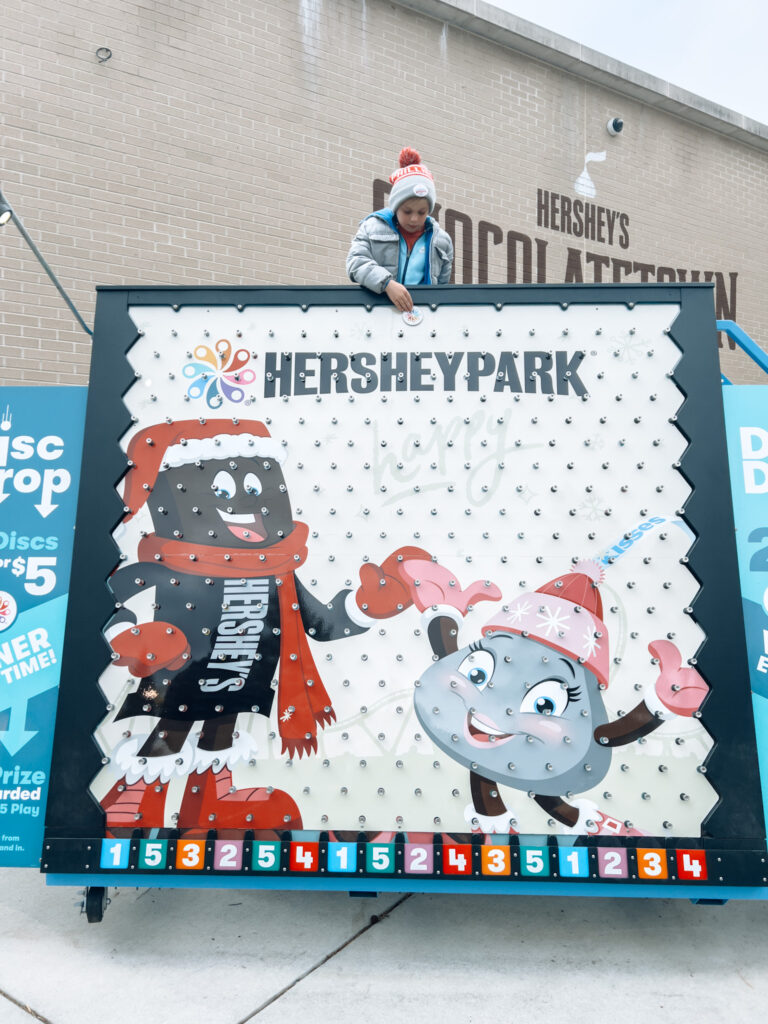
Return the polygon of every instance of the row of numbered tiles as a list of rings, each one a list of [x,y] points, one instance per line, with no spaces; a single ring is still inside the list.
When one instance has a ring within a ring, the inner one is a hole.
[[[707,881],[706,851],[657,848],[514,846],[456,844],[452,845],[336,842],[205,840],[104,839],[101,845],[100,868],[110,870],[248,871],[257,873],[408,874],[413,875],[502,876],[666,880],[672,871],[677,879],[688,881]]]

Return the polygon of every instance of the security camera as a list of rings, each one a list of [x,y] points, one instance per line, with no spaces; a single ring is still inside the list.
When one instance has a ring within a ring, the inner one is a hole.
[[[623,119],[620,117],[613,117],[608,120],[606,127],[608,132],[612,136],[616,136],[622,132],[624,125]]]

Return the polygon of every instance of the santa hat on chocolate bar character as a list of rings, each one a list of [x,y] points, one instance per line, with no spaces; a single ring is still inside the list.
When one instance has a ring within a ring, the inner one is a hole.
[[[421,163],[421,157],[417,151],[409,147],[405,147],[400,152],[398,169],[391,174],[389,179],[392,185],[388,200],[388,206],[394,213],[407,200],[412,198],[427,199],[429,206],[429,214],[433,211],[436,201],[436,194],[433,176],[427,167]]]
[[[603,621],[603,608],[598,586],[604,579],[604,570],[597,561],[587,560],[577,562],[569,572],[549,582],[534,592],[524,593],[496,614],[482,629],[485,636],[498,632],[505,632],[528,637],[586,666],[605,688],[609,682],[609,648],[607,627]]]
[[[126,521],[136,514],[146,501],[160,472],[198,461],[220,460],[249,457],[270,458],[281,464],[285,458],[285,452],[281,444],[270,436],[268,429],[262,422],[251,420],[202,419],[157,423],[140,431],[132,437],[127,450],[130,471],[126,479],[124,502],[126,509]]]

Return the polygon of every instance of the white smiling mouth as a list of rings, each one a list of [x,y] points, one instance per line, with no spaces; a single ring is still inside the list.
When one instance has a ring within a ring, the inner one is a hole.
[[[480,718],[476,715],[470,713],[468,724],[471,730],[479,732],[492,737],[508,737],[510,734],[493,727],[488,721]]]
[[[466,739],[474,746],[487,749],[489,745],[505,744],[515,737],[514,733],[505,732],[499,729],[494,722],[484,716],[469,711],[465,720],[464,731]]]
[[[241,514],[235,514],[227,513],[218,508],[216,510],[223,521],[228,524],[241,525],[250,525],[255,524],[256,520],[255,514],[251,513]]]

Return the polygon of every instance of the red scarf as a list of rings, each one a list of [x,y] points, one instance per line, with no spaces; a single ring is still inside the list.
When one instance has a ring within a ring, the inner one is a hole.
[[[280,648],[278,682],[278,728],[282,742],[282,751],[291,757],[317,751],[317,729],[335,721],[336,716],[320,677],[308,643],[299,607],[294,572],[307,558],[308,525],[294,521],[294,527],[288,535],[268,548],[228,550],[218,547],[168,539],[151,534],[141,539],[138,550],[139,560],[155,562],[155,555],[170,568],[179,572],[223,578],[275,576],[278,587],[280,626]]]

